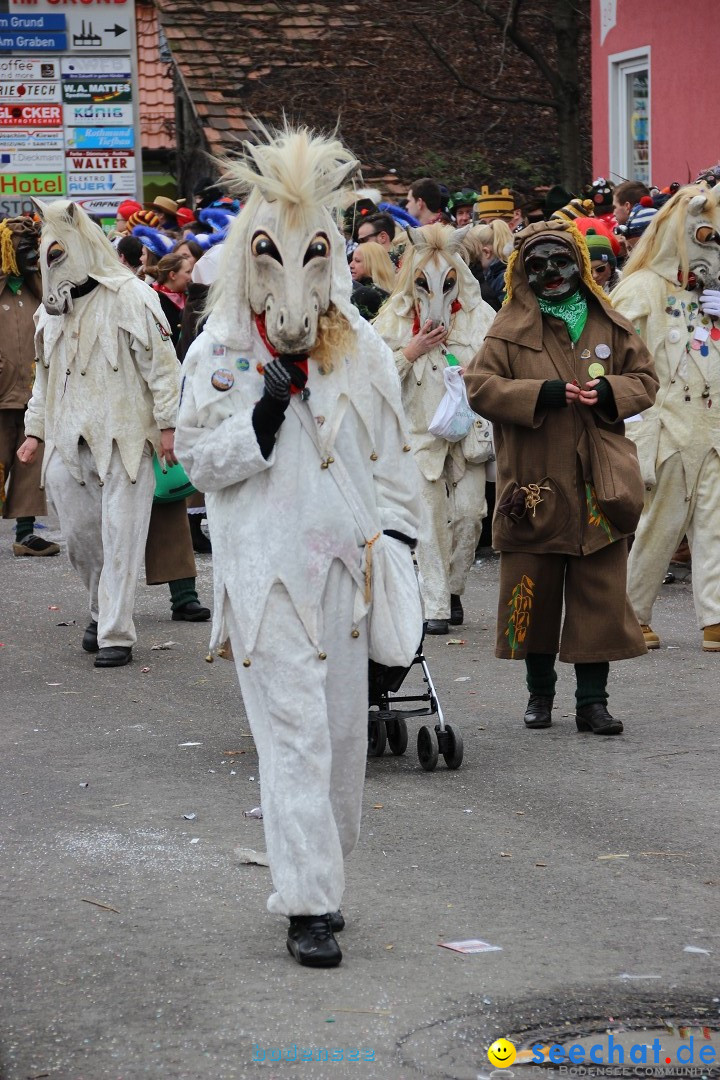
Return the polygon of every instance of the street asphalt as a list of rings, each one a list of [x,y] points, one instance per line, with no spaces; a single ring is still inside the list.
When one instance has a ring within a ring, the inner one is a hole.
[[[261,804],[257,760],[231,663],[206,663],[208,624],[171,623],[167,587],[138,586],[135,662],[123,669],[97,670],[79,645],[87,619],[86,598],[66,558],[13,558],[10,522],[0,524],[0,730],[2,738],[0,964],[0,1077],[4,1080],[230,1080],[283,1077],[475,1080],[488,1074],[487,1046],[499,1037],[544,1036],[588,1022],[598,1027],[681,1022],[707,1025],[719,1045],[720,893],[718,777],[720,654],[703,654],[688,582],[663,586],[653,620],[662,648],[611,668],[611,711],[627,725],[623,737],[606,739],[575,731],[572,670],[562,668],[553,728],[527,732],[521,719],[526,699],[523,664],[497,661],[493,652],[498,560],[488,556],[472,569],[465,599],[466,623],[448,638],[426,638],[426,654],[446,718],[465,738],[465,760],[459,771],[422,772],[414,747],[420,721],[411,720],[408,753],[369,760],[361,842],[348,863],[342,967],[328,971],[302,970],[285,951],[285,923],[264,910],[271,880],[266,866],[240,864],[237,848],[264,852],[262,821],[242,815]],[[477,938],[500,949],[467,955],[438,945]],[[198,557],[200,599],[211,601],[212,559]],[[491,1075],[532,1076],[515,1067]],[[46,536],[56,537],[57,522],[48,518]]]

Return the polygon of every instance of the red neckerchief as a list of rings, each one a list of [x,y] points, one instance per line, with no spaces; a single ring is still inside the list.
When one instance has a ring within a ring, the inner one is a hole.
[[[265,314],[259,315],[253,312],[256,327],[267,350],[273,358],[278,358],[279,353],[270,342],[267,336]],[[294,362],[307,377],[308,373],[308,358],[306,357],[302,360],[295,360]],[[291,394],[298,394],[302,391],[293,384],[291,384]]]
[[[152,287],[155,291],[167,295],[180,310],[183,310],[186,302],[186,294],[177,292],[169,289],[166,286],[155,283]]]
[[[416,311],[412,329],[412,336],[416,336],[420,331],[420,323],[419,316]],[[451,315],[462,309],[462,303],[456,298],[451,305]]]
[[[691,271],[689,271],[688,276],[687,285],[684,284],[682,273],[681,269],[678,269],[677,279],[679,284],[688,291],[694,291],[697,287],[697,276]]]

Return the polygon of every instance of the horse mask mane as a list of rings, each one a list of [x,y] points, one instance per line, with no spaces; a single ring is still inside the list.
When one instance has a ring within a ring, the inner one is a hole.
[[[218,277],[208,298],[208,332],[231,348],[245,348],[250,344],[253,315],[261,322],[269,344],[280,354],[317,354],[330,323],[355,326],[358,316],[350,300],[351,284],[344,242],[332,216],[339,208],[348,179],[360,168],[357,159],[337,139],[314,134],[307,129],[286,127],[276,133],[262,127],[262,142],[244,144],[244,155],[238,160],[225,163],[227,170],[221,184],[247,200],[224,242]]]
[[[33,200],[42,223],[39,260],[43,287],[42,302],[49,315],[63,315],[72,312],[74,298],[81,294],[78,289],[93,280],[116,291],[125,280],[134,277],[133,272],[121,264],[115,250],[103,232],[77,204],[63,199],[48,205],[37,198]]]
[[[720,289],[720,187],[707,187],[692,185],[680,189],[659,211],[633,251],[623,271],[624,278],[639,270],[650,269],[666,279],[672,284],[692,288]]]

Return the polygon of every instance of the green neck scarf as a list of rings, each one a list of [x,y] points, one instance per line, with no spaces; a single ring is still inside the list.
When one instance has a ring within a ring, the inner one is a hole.
[[[588,308],[586,300],[579,290],[575,294],[563,300],[557,301],[549,301],[538,297],[538,304],[542,313],[559,319],[565,323],[572,342],[576,343],[580,337],[585,327],[588,315]]]

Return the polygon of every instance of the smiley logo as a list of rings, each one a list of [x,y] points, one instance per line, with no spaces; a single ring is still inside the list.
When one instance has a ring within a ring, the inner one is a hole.
[[[509,1067],[515,1061],[516,1055],[516,1050],[514,1045],[506,1039],[501,1038],[495,1041],[488,1049],[488,1058],[490,1063],[499,1068]]]

